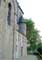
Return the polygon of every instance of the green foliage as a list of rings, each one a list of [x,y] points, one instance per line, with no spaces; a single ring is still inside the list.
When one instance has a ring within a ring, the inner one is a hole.
[[[37,49],[36,48],[36,44],[38,36],[38,32],[35,28],[34,23],[31,19],[25,19],[25,20],[24,24],[25,23],[27,27],[26,31],[27,30],[26,34],[27,38],[27,40],[28,40],[30,44],[30,48],[33,50]]]
[[[37,48],[42,48],[42,43],[39,43],[37,46]]]

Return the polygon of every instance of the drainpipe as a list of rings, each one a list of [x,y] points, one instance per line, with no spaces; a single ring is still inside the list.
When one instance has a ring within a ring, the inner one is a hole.
[[[16,11],[15,2],[17,1],[13,0],[12,0],[14,8],[14,19],[13,30],[13,41],[12,52],[12,60],[14,60],[14,47],[15,35],[16,28],[15,25],[16,25],[15,22],[15,17]]]

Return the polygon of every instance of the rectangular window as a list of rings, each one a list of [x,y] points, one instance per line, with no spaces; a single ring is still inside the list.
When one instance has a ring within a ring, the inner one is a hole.
[[[16,53],[17,51],[17,44],[16,46]]]
[[[21,47],[21,56],[23,56],[23,47]]]

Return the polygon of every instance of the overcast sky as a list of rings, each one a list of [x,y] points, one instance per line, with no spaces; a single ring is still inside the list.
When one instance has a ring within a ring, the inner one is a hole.
[[[35,23],[35,27],[39,30],[41,31],[40,34],[42,37],[42,0],[18,0],[19,3],[21,7],[24,12],[24,17],[29,19],[30,17]]]

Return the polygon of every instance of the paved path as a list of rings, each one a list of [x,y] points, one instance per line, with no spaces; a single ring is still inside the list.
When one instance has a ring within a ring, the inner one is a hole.
[[[25,57],[18,58],[15,60],[38,60],[37,56],[33,55],[29,55]]]

